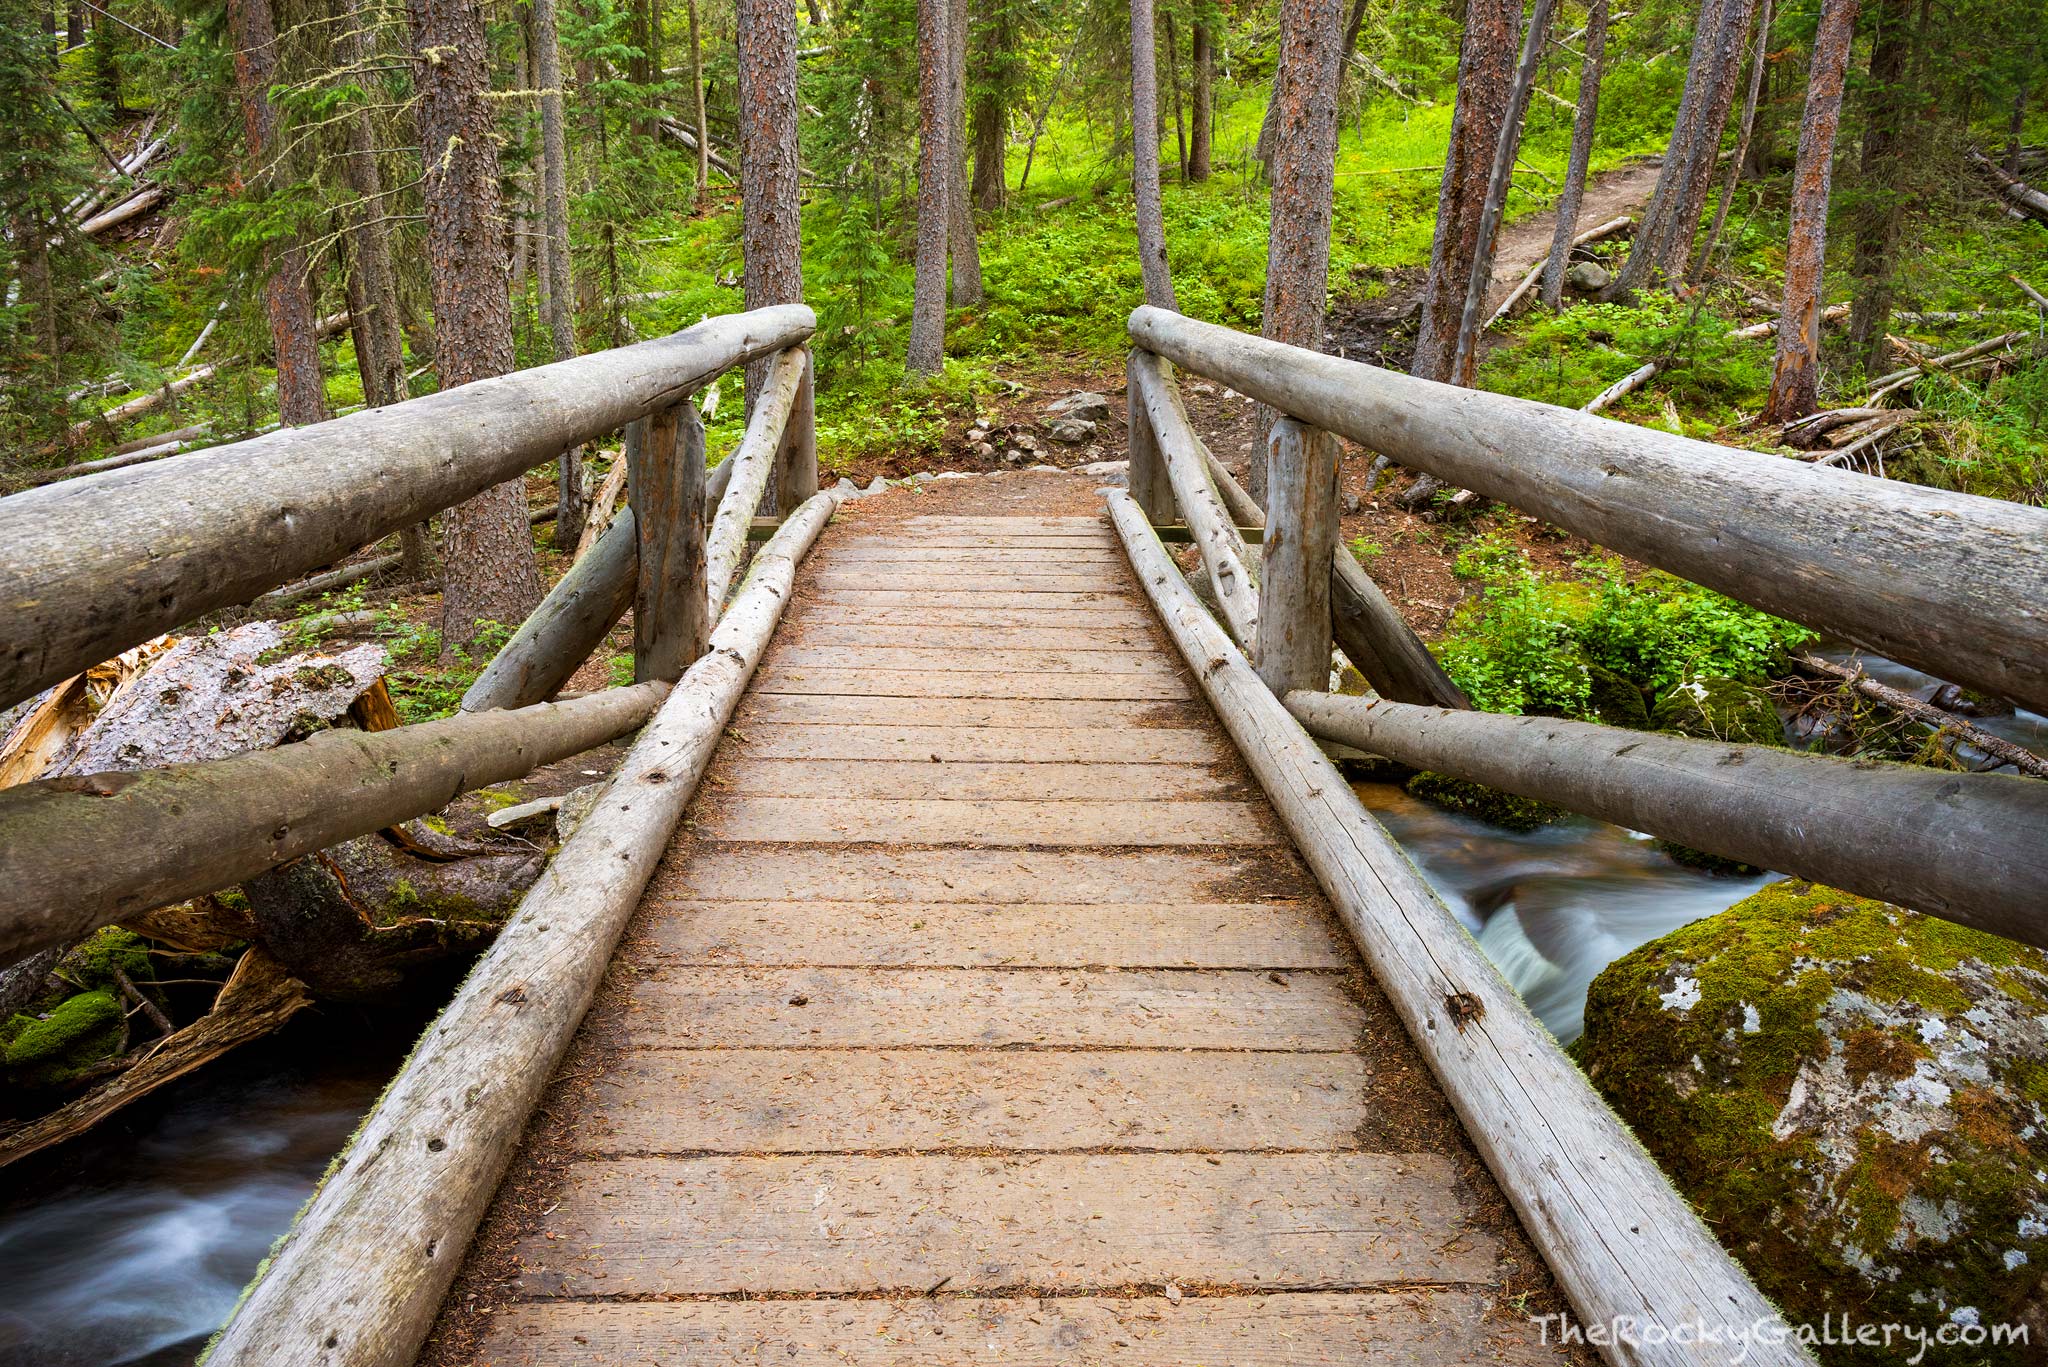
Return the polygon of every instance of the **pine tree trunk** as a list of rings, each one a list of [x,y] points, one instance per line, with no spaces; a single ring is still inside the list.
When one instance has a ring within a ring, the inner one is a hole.
[[[948,22],[947,87],[947,128],[951,167],[947,198],[949,249],[951,261],[951,303],[956,307],[970,307],[981,303],[985,293],[971,200],[967,158],[966,97],[967,50],[971,26],[968,0],[950,0]]]
[[[1519,0],[1468,0],[1449,152],[1439,194],[1438,213],[1411,375],[1469,386],[1471,374],[1454,374],[1452,363],[1465,289],[1479,244],[1479,231],[1492,159],[1507,110],[1518,51],[1521,15]]]
[[[1702,103],[1702,118],[1674,199],[1674,216],[1668,228],[1661,260],[1654,263],[1667,278],[1681,278],[1693,250],[1695,234],[1714,180],[1716,160],[1742,69],[1742,55],[1756,11],[1756,0],[1725,0],[1714,47],[1714,63]]]
[[[1187,175],[1190,182],[1199,183],[1209,179],[1212,167],[1213,119],[1213,59],[1209,29],[1206,23],[1197,21],[1191,27],[1191,92],[1190,135]]]
[[[1674,219],[1688,154],[1696,142],[1715,55],[1715,40],[1725,0],[1701,0],[1687,77],[1670,140],[1651,199],[1638,224],[1628,257],[1602,298],[1620,298],[1651,282],[1654,268],[1662,261],[1670,226]]]
[[[76,48],[82,45],[86,40],[83,5],[78,0],[68,0],[66,8],[66,30],[65,47]]]
[[[705,88],[702,63],[702,48],[699,25],[699,0],[687,0],[687,13],[690,50],[690,68],[693,94],[695,130],[697,141],[697,158],[695,192],[696,213],[703,214],[709,210],[710,139],[705,110]]]
[[[736,19],[739,58],[736,90],[743,217],[744,300],[748,309],[803,301],[798,157],[796,24],[794,8],[774,0],[739,0]]]
[[[361,314],[352,320],[359,372],[366,402],[380,407],[407,399],[403,343],[387,217],[392,210],[386,202],[371,114],[359,108],[345,117],[346,155],[342,158],[345,183],[358,201],[349,214],[350,279],[359,286]],[[344,82],[353,82],[370,61],[372,49],[360,19],[340,0],[330,8],[333,50]],[[357,300],[351,295],[351,309],[354,314]]]
[[[1177,139],[1177,168],[1179,183],[1188,183],[1188,161],[1189,153],[1182,98],[1178,59],[1178,45],[1175,21],[1170,8],[1163,17],[1166,40],[1168,83],[1170,92]]]
[[[1006,3],[993,4],[979,28],[978,58],[981,77],[972,99],[973,176],[970,190],[972,207],[990,213],[1001,211],[1007,200],[1006,156],[1011,120],[1010,93],[1014,84],[1007,75],[1017,60],[1015,27],[1011,6]]]
[[[1744,172],[1755,127],[1755,118],[1769,51],[1770,33],[1774,18],[1773,0],[1760,0],[1751,57],[1750,75],[1739,125],[1736,146],[1723,175],[1720,195],[1713,220],[1687,275],[1689,281],[1696,282],[1704,278],[1725,224],[1735,191]]]
[[[1609,16],[1609,0],[1593,0],[1587,26],[1573,135],[1567,171],[1558,207],[1554,237],[1540,287],[1542,303],[1553,309],[1558,308],[1573,239],[1577,236],[1579,215],[1588,172],[1596,123]]]
[[[1341,0],[1283,0],[1277,69],[1269,109],[1274,128],[1268,267],[1260,327],[1264,337],[1312,350],[1321,350],[1327,287],[1337,131],[1337,99],[1342,17]],[[1263,504],[1268,489],[1264,436],[1272,415],[1262,412],[1248,470],[1252,498]]]
[[[1521,140],[1523,123],[1547,37],[1556,0],[1534,0],[1521,56],[1510,93],[1507,115],[1502,123],[1492,159],[1476,245],[1473,253],[1452,361],[1453,374],[1468,378],[1476,369],[1480,317],[1491,282],[1493,251]]]
[[[422,190],[435,331],[435,359],[442,389],[510,372],[515,366],[499,208],[499,171],[484,19],[478,0],[407,0],[415,52],[415,109],[425,169]],[[520,481],[509,481],[443,513],[443,649],[450,654],[471,644],[486,620],[516,627],[540,601],[541,582]]]
[[[1868,375],[1877,375],[1885,368],[1885,340],[1893,303],[1895,260],[1906,210],[1906,117],[1913,94],[1908,82],[1908,59],[1913,36],[1910,30],[1912,0],[1881,0],[1876,14],[1877,30],[1869,58],[1866,120],[1861,157],[1860,195],[1851,217],[1853,252],[1851,270],[1855,291],[1849,321],[1849,351]]]
[[[1823,0],[1814,46],[1793,186],[1787,254],[1785,296],[1778,328],[1778,346],[1771,390],[1763,415],[1766,421],[1782,424],[1812,413],[1817,405],[1823,271],[1833,155],[1858,5],[1857,0]]]
[[[307,257],[298,242],[272,244],[266,251],[263,297],[273,339],[281,422],[291,426],[323,422],[329,417],[322,378],[316,318],[309,289]],[[228,17],[252,183],[271,188],[278,184],[276,158],[280,156],[278,115],[268,93],[277,80],[277,42],[269,0],[231,0]]]
[[[570,262],[565,109],[558,29],[557,0],[532,0],[531,15],[541,123],[541,196],[544,229],[542,243],[551,282],[569,279]],[[581,447],[564,451],[558,461],[558,510],[553,537],[557,546],[574,547],[580,539],[586,515]],[[575,358],[578,348],[569,291],[552,289],[545,304],[553,360]]]
[[[949,187],[951,176],[946,98],[949,0],[918,0],[917,14],[920,81],[917,234],[913,309],[905,364],[913,373],[929,377],[938,374],[943,367]]]
[[[1158,133],[1153,0],[1131,0],[1133,181],[1137,235],[1146,302],[1154,306],[1178,310],[1166,252],[1158,164]]]

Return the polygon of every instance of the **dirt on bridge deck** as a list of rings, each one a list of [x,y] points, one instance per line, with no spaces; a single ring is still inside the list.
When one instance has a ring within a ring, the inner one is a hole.
[[[1564,1363],[1528,1320],[1563,1308],[1548,1274],[1144,601],[1085,477],[1021,474],[902,490],[849,506],[806,561],[784,621],[475,1242],[422,1361],[429,1364],[1064,1363]]]

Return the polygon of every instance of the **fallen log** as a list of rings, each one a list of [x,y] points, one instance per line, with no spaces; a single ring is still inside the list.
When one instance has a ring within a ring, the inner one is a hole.
[[[584,525],[573,554],[578,561],[593,548],[615,519],[626,491],[630,463],[628,449],[616,453],[587,510]],[[627,447],[639,440],[634,429],[629,428]]]
[[[1340,540],[1333,560],[1332,605],[1333,631],[1337,646],[1382,697],[1451,708],[1466,708],[1471,705],[1352,553]],[[1208,454],[1210,474],[1233,520],[1241,527],[1265,528],[1265,515],[1213,453]]]
[[[631,508],[621,511],[590,552],[577,560],[463,695],[459,708],[466,713],[519,708],[546,700],[560,689],[611,631],[632,603],[637,579],[637,528]]]
[[[1877,400],[1931,372],[1953,367],[2010,347],[2027,339],[2030,334],[2023,330],[2006,333],[1889,373],[1870,381],[1870,392],[1865,405],[1875,405]]]
[[[1813,449],[1825,435],[1841,427],[1900,414],[1901,410],[1865,406],[1823,410],[1785,425],[1781,433],[1784,443],[1797,449]]]
[[[128,222],[154,208],[163,201],[167,192],[160,186],[151,186],[102,211],[77,226],[78,235],[92,237]]]
[[[668,337],[451,388],[425,397],[148,465],[67,481],[0,500],[0,707],[162,631],[242,602],[555,458],[567,446],[595,438],[694,390],[712,375],[806,339],[815,317],[804,305],[788,305],[713,319]]]
[[[259,946],[245,950],[207,1015],[145,1047],[139,1060],[83,1096],[0,1138],[0,1168],[86,1131],[115,1112],[247,1042],[268,1035],[313,1001],[304,987]]]
[[[1313,736],[1541,801],[1754,866],[1812,880],[2036,945],[2048,943],[2048,784],[2002,774],[1959,775],[1948,771],[1634,731],[1587,722],[1442,710],[1297,691],[1285,697],[1286,708]]]
[[[1538,283],[1547,264],[1547,257],[1533,265],[1521,281],[1489,318],[1481,331],[1489,329],[1507,317],[1515,307]],[[1610,236],[1631,226],[1635,221],[1631,216],[1623,215],[1584,231],[1573,237],[1570,245],[1575,248]]]
[[[251,610],[265,614],[280,612],[306,600],[345,586],[369,579],[399,566],[404,558],[402,553],[392,553],[345,565],[262,595],[251,603]]]
[[[171,440],[117,455],[34,473],[25,482],[25,487],[36,487],[55,482],[167,458],[192,449],[186,441]]]
[[[2048,194],[2036,189],[2008,173],[2003,167],[1973,148],[1969,153],[1971,160],[1993,185],[1997,192],[2014,211],[2044,226],[2048,226]]]
[[[1584,1323],[1653,1323],[1743,1332],[1774,1317],[1770,1306],[1510,987],[1397,844],[1362,807],[1350,787],[1198,603],[1130,497],[1116,490],[1106,495],[1116,531],[1162,622],[1319,882],[1544,1260]],[[1693,1338],[1631,1344],[1632,1367],[1695,1367],[1716,1359]],[[1811,1363],[1796,1345],[1764,1341],[1752,1361],[1768,1364]]]
[[[1859,669],[1854,669],[1804,653],[1791,655],[1790,662],[1802,672],[1848,684],[1855,691],[1897,713],[1954,737],[2002,764],[2013,766],[2019,773],[2048,780],[2048,760],[2021,746],[1978,727],[1961,717],[1869,677]]]
[[[0,966],[143,911],[241,883],[294,858],[440,808],[462,792],[526,774],[541,764],[581,753],[642,724],[668,690],[664,683],[607,691],[571,703],[475,714],[375,733],[331,729],[294,744],[208,761],[39,781],[0,791]]]
[[[1775,318],[1736,329],[1726,334],[1729,338],[1756,339],[1773,335],[1779,327],[1779,320]],[[1823,309],[1820,316],[1822,323],[1835,321],[1847,317],[1851,310],[1850,303],[1840,303]]]
[[[1268,405],[1558,525],[1603,546],[1938,676],[2048,711],[2048,614],[2014,610],[2014,604],[2048,602],[2048,510],[1776,460],[1523,399],[1443,385],[1253,337],[1148,306],[1132,315],[1135,342]]]
[[[1655,375],[1659,368],[1658,363],[1653,361],[1640,367],[1602,391],[1579,410],[1591,414],[1596,414],[1645,383]]]
[[[417,1354],[523,1129],[596,992],[615,947],[780,618],[798,562],[828,520],[839,498],[828,491],[809,500],[759,552],[744,588],[714,630],[709,649],[686,673],[599,799],[410,1058],[250,1288],[208,1354],[209,1367],[302,1367],[347,1362],[353,1367],[407,1367]]]

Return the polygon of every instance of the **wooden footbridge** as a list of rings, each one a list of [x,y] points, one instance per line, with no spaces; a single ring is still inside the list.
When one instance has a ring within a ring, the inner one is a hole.
[[[1354,797],[1312,735],[1536,796],[1677,840],[2041,943],[2048,882],[2048,786],[2000,774],[1942,774],[1470,711],[1336,537],[1336,434],[1863,646],[2039,708],[2048,698],[2048,513],[1747,454],[1313,355],[1145,308],[1133,317],[1129,492],[1024,474],[859,502],[816,489],[806,308],[781,307],[337,421],[0,500],[0,703],[327,563],[604,433],[628,427],[632,508],[557,587],[447,721],[377,733],[331,733],[263,755],[0,791],[0,963],[437,807],[452,795],[639,730],[622,767],[381,1099],[209,1352],[221,1364],[1537,1363],[1576,1360],[1541,1314],[1569,1308],[1612,1363],[1799,1362],[1764,1301]],[[1180,408],[1174,366],[1211,376],[1276,409],[1263,509],[1206,452]],[[691,395],[727,368],[765,361],[746,436],[708,478]],[[629,606],[640,683],[548,704]],[[1330,695],[1333,647],[1375,685],[1375,700]],[[1199,596],[1160,532],[1194,543]],[[740,577],[760,505],[777,516]]]

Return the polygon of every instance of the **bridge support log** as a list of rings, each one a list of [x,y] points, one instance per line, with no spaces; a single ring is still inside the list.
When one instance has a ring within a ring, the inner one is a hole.
[[[154,463],[66,481],[0,499],[0,708],[170,629],[239,603],[558,457],[561,451],[677,401],[726,369],[805,341],[816,323],[809,307],[788,305],[712,319],[672,336],[456,387],[434,395]]]
[[[2048,510],[1914,486],[1722,447],[1522,399],[1444,385],[1254,337],[1147,306],[1133,313],[1129,330],[1137,344],[1305,422],[1341,434],[1452,484],[1509,503],[1600,544],[1935,675],[2048,711],[2048,614],[2035,606],[2048,601]]]
[[[1116,491],[1108,495],[1113,521],[1138,576],[1207,697],[1287,827],[1548,1265],[1584,1322],[1703,1326],[1743,1332],[1776,1313],[1489,962],[1409,860],[1199,604],[1131,498]],[[1641,1342],[1613,1357],[1634,1367],[1704,1367],[1725,1362],[1727,1348],[1674,1335],[1662,1343]],[[1794,1343],[1751,1344],[1752,1362],[1775,1365],[1812,1362]]]
[[[1262,544],[1261,586],[1255,655],[1259,677],[1278,695],[1296,689],[1321,691],[1328,686],[1332,655],[1331,567],[1338,540],[1337,439],[1284,416],[1276,420],[1268,434],[1268,500],[1275,513]]]
[[[830,518],[837,499],[827,492],[807,501],[758,553],[746,584],[711,636],[709,652],[693,664],[628,755],[603,797],[571,837],[417,1048],[260,1275],[204,1360],[213,1367],[410,1367],[530,1115],[588,1007],[623,931],[782,613],[801,557]]]
[[[1172,487],[1153,427],[1137,370],[1146,363],[1134,352],[1127,361],[1127,439],[1128,457],[1127,488],[1153,525],[1168,525],[1177,520]]]
[[[1957,773],[1902,765],[1872,764],[1753,745],[1733,745],[1548,718],[1461,712],[1313,693],[1289,693],[1285,707],[1314,736],[1529,797],[1753,865],[1814,880],[2031,944],[2048,946],[2048,783],[2013,776]]]
[[[630,498],[637,530],[637,569],[634,599],[634,666],[636,682],[677,679],[704,651],[709,618],[705,594],[704,494],[705,486],[705,439],[695,407],[678,402],[642,420],[640,440],[627,442]]]
[[[816,448],[815,413],[815,372],[814,359],[808,347],[797,350],[801,363],[799,380],[791,402],[784,433],[776,455],[776,516],[787,517],[819,491],[819,472]],[[714,614],[723,602],[714,604]]]
[[[535,767],[584,752],[644,723],[669,689],[665,683],[609,691],[561,704],[464,716],[377,732],[328,730],[296,744],[209,761],[41,781],[0,791],[0,968],[46,946],[70,943],[107,924],[187,898],[237,885],[290,860],[438,809],[466,790],[523,776]]]
[[[632,603],[637,583],[637,525],[632,509],[623,510],[585,555],[576,561],[465,693],[460,705],[464,713],[525,707],[553,696],[591,655]]]

